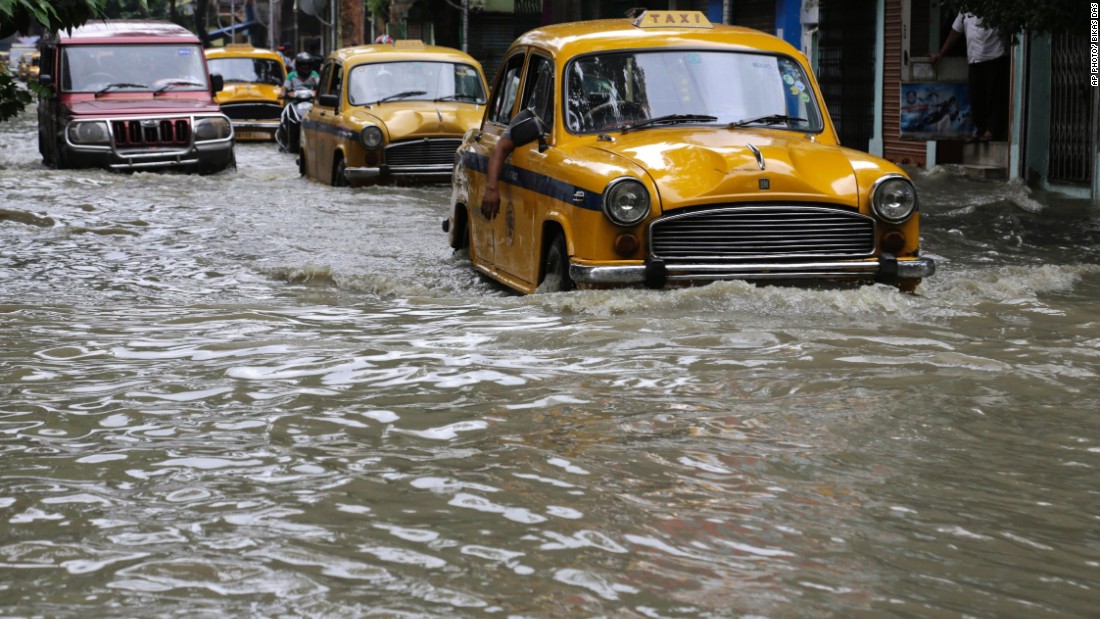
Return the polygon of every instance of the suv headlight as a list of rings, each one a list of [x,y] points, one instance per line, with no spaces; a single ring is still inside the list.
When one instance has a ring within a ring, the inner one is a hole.
[[[631,226],[637,224],[649,215],[651,202],[649,192],[642,183],[634,179],[624,177],[612,181],[604,192],[603,203],[603,210],[608,219],[619,226]]]
[[[881,178],[875,183],[872,189],[872,204],[874,212],[883,219],[892,223],[901,223],[908,219],[918,209],[918,200],[916,190],[910,181],[900,175],[889,175]]]
[[[377,148],[383,143],[383,134],[381,129],[374,125],[367,125],[360,131],[359,138],[362,144],[367,148],[372,150]]]
[[[76,122],[71,124],[68,129],[69,140],[74,144],[109,144],[109,135],[106,121],[91,121],[89,122]]]
[[[229,138],[231,134],[231,127],[229,122],[226,118],[220,117],[208,117],[195,120],[194,134],[196,141],[203,141]]]

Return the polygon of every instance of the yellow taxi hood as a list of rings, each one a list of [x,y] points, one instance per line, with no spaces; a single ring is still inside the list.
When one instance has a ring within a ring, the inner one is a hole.
[[[469,129],[479,126],[484,112],[483,106],[448,102],[435,103],[428,101],[398,101],[372,105],[356,110],[352,115],[357,122],[370,122],[383,127],[389,135],[391,141],[414,137],[450,134],[461,136]]]
[[[261,83],[226,82],[222,91],[216,93],[215,98],[219,103],[223,103],[243,101],[269,101],[279,99],[279,86]]]
[[[844,151],[833,146],[818,144],[804,134],[775,131],[735,130],[719,131],[709,127],[697,131],[690,129],[645,129],[629,133],[608,133],[613,141],[598,141],[592,147],[617,154],[630,160],[647,171],[657,186],[664,210],[723,200],[738,201],[773,201],[777,200],[820,201],[859,207],[857,181],[852,163]]]

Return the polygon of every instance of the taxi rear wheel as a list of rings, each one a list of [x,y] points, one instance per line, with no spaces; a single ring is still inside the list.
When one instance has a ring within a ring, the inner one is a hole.
[[[548,248],[543,262],[542,279],[538,287],[537,292],[565,292],[574,289],[574,283],[569,276],[569,260],[565,238],[561,232],[557,232]]]

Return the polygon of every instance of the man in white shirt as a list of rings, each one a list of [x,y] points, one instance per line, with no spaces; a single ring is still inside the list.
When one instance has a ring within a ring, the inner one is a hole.
[[[1008,53],[1009,45],[1006,37],[996,30],[984,27],[982,19],[970,13],[959,13],[940,51],[932,53],[930,58],[934,65],[965,35],[967,49],[969,94],[973,121],[976,128],[974,136],[970,141],[1005,140],[1007,135],[1007,117],[1010,67]]]

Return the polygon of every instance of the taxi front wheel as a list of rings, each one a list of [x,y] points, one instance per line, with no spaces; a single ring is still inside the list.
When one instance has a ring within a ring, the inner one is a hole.
[[[335,187],[347,187],[349,183],[346,177],[346,163],[344,159],[339,158],[334,168],[331,185]]]
[[[538,292],[565,292],[574,289],[574,284],[569,275],[569,260],[564,235],[559,231],[554,237],[546,253],[543,265],[543,277],[537,289]]]

